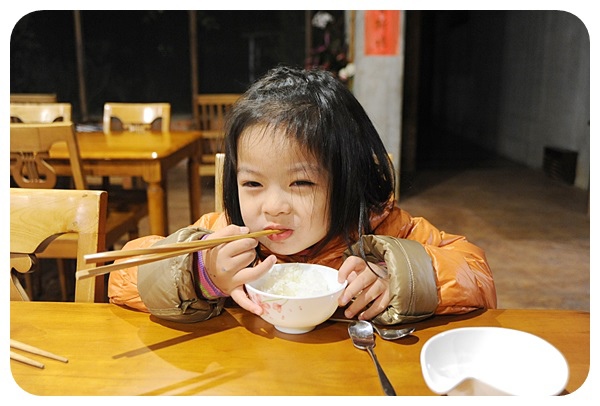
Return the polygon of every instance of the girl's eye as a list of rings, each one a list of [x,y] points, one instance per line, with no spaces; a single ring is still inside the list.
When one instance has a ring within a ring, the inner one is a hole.
[[[311,186],[315,185],[315,183],[307,180],[298,180],[293,182],[292,182],[291,186]]]
[[[245,181],[247,182],[243,182],[242,185],[244,187],[249,187],[253,188],[255,187],[259,187],[262,185],[258,182],[254,181]]]

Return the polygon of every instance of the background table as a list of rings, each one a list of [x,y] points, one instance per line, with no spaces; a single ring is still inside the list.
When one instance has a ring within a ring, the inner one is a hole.
[[[110,304],[11,302],[11,338],[69,358],[68,364],[47,360],[42,370],[11,360],[13,379],[27,392],[38,395],[363,395],[383,395],[374,366],[366,352],[354,348],[348,336],[346,323],[326,322],[308,334],[290,335],[281,333],[258,317],[236,307],[230,307],[221,315],[205,322],[186,324],[162,321],[149,315]],[[382,366],[399,395],[433,395],[423,380],[419,358],[424,343],[435,334],[454,328],[470,326],[498,326],[527,331],[546,339],[562,352],[569,363],[570,375],[565,394],[573,392],[584,383],[589,369],[589,313],[571,311],[526,310],[487,310],[460,316],[439,316],[414,325],[417,329],[412,336],[393,342],[376,339],[376,353]]]
[[[169,235],[167,204],[167,171],[175,166],[184,159],[188,158],[188,184],[190,204],[190,225],[200,217],[200,183],[199,164],[202,133],[198,131],[172,131],[167,133],[153,132],[124,132],[107,135],[101,132],[78,132],[77,137],[86,175],[103,177],[107,176],[140,177],[148,184],[147,191],[150,234]],[[68,175],[69,171],[67,163],[68,153],[65,145],[56,144],[51,151],[51,159],[59,174]]]

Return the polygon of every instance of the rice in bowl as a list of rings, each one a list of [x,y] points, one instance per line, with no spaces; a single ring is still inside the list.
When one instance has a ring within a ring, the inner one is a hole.
[[[329,293],[330,289],[327,280],[319,270],[311,267],[302,269],[298,264],[290,264],[290,266],[284,267],[275,267],[268,273],[261,286],[261,291],[276,295],[296,297],[305,297],[320,296]]]
[[[310,331],[333,315],[338,306],[337,302],[348,282],[338,283],[338,270],[321,265],[298,263],[289,263],[287,264],[276,264],[262,277],[245,285],[247,293],[251,300],[262,308],[263,312],[260,317],[271,324],[279,331],[291,334],[302,334]]]

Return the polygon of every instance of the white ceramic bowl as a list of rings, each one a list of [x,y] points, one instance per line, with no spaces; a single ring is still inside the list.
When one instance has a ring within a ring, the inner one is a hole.
[[[554,346],[537,336],[521,331],[497,327],[470,327],[450,330],[436,335],[426,342],[421,351],[420,358],[423,376],[428,387],[437,394],[460,395],[556,395],[561,393],[566,386],[569,375],[569,367],[563,355]]]
[[[291,334],[302,334],[310,331],[333,315],[338,306],[337,301],[348,282],[338,283],[337,279],[338,271],[329,267],[313,264],[289,263],[274,265],[269,272],[251,283],[245,285],[249,298],[263,308],[262,318],[274,326],[279,331]]]

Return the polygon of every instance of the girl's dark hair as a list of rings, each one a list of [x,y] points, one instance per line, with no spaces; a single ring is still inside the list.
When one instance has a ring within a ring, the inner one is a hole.
[[[320,244],[321,248],[333,238],[341,234],[350,245],[362,235],[373,233],[369,222],[370,214],[381,212],[393,194],[395,181],[393,168],[386,150],[374,126],[363,108],[346,86],[328,72],[319,70],[306,70],[281,66],[273,69],[252,85],[233,107],[226,124],[223,194],[225,212],[229,223],[243,225],[237,186],[237,152],[239,138],[243,131],[251,126],[260,125],[273,130],[283,130],[316,158],[330,175],[329,199],[330,225],[328,233]]]

